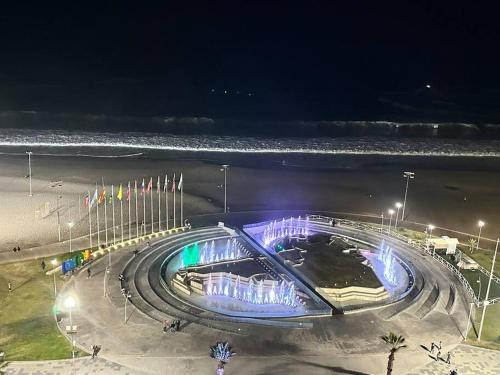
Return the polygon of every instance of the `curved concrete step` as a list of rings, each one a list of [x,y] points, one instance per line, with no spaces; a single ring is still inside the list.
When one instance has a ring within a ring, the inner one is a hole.
[[[430,293],[427,298],[417,311],[413,314],[419,319],[423,319],[434,309],[437,304],[440,294],[440,289],[438,285],[435,285]]]

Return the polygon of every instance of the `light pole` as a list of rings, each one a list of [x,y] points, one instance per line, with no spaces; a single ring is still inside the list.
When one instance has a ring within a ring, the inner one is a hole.
[[[32,191],[32,180],[31,163],[31,157],[32,153],[31,151],[27,151],[26,153],[28,156],[28,168],[29,186],[29,196],[33,196]]]
[[[74,225],[73,221],[68,223],[69,231],[69,248],[70,254],[72,251],[72,228]]]
[[[72,351],[73,367],[74,365],[74,357],[75,359],[74,346],[73,330],[72,311],[75,306],[76,306],[76,302],[74,298],[72,296],[68,296],[64,301],[64,303],[65,307],[69,309],[70,327],[71,338],[72,344]]]
[[[392,209],[389,209],[388,212],[390,216],[389,227],[388,232],[390,235],[391,227],[393,214],[396,212]]]
[[[224,213],[227,213],[227,170],[229,166],[230,165],[224,164],[222,167],[221,171],[225,172],[224,173]]]
[[[429,241],[432,237],[432,232],[435,227],[434,225],[430,224],[429,224],[427,228],[428,230],[428,244],[429,242],[428,246],[430,246],[430,241]],[[435,246],[433,249],[433,257],[435,254]]]
[[[108,268],[107,266],[104,273],[103,284],[103,296],[106,297],[106,280],[108,273],[109,275],[110,270],[109,266]]]
[[[55,270],[51,270],[53,271],[53,275],[54,293],[55,298],[57,295],[57,289],[56,278],[56,274]],[[52,258],[51,263],[55,269],[56,265],[57,267],[57,259],[53,259]]]
[[[481,289],[481,285],[482,285],[481,281],[481,277],[479,276],[478,275],[478,280],[476,281],[479,285],[478,298],[479,302],[480,301]]]
[[[405,210],[407,197],[408,188],[410,179],[414,179],[415,174],[414,172],[406,171],[403,175],[406,180],[406,185],[402,212],[401,221],[404,221],[405,214]]]
[[[479,240],[480,242],[482,228],[485,224],[485,222],[481,220],[479,220],[478,223],[479,230],[477,239],[477,243],[476,250],[480,249],[479,248]]]
[[[480,325],[478,336],[478,341],[480,341],[483,326],[486,310],[486,306],[490,304],[489,299],[489,295],[492,279],[494,272],[495,263],[497,254],[498,247],[500,239],[497,239],[495,250],[493,257],[491,270],[489,279],[486,293],[485,298],[483,302],[483,310]]]
[[[397,228],[399,213],[399,211],[402,206],[403,205],[399,202],[396,202],[395,205],[397,209],[395,224],[395,228]]]
[[[383,233],[384,221],[384,214],[382,211],[381,216],[381,233]]]
[[[127,321],[127,304],[130,297],[131,299],[131,295],[128,291],[124,290],[123,293],[124,299],[125,297],[124,314],[124,322],[126,325]]]

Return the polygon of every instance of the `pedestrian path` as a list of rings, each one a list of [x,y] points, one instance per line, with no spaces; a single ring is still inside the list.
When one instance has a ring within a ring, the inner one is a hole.
[[[127,368],[119,364],[114,363],[101,358],[92,359],[89,357],[75,359],[74,364],[72,360],[39,361],[19,362],[8,363],[7,367],[0,369],[0,375],[3,370],[5,375],[90,375],[145,375],[146,373],[141,372]]]
[[[463,344],[456,347],[452,352],[451,364],[447,364],[442,360],[429,362],[428,364],[417,369],[414,369],[406,375],[440,375],[438,374],[448,375],[452,369],[456,369],[459,375],[495,375],[500,374],[500,352],[491,350],[483,349]]]

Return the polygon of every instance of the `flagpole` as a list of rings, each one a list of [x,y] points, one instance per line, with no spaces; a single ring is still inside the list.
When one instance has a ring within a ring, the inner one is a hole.
[[[120,215],[121,231],[121,242],[123,242],[123,202],[124,201],[120,200]]]
[[[99,208],[98,210],[99,204],[99,198],[98,196],[96,203],[96,213],[97,221],[96,219],[97,227],[97,246],[99,249],[100,239],[100,230],[99,213]],[[98,191],[97,188],[97,182],[96,185],[96,191]]]
[[[78,198],[79,216],[79,220],[81,220],[81,196],[79,193]]]
[[[135,192],[135,210],[136,228],[136,237],[139,237],[138,220],[138,201],[137,182],[135,179],[135,186],[134,184]]]
[[[144,186],[144,184],[145,182],[143,178],[143,192],[142,190],[143,196],[143,228],[142,235],[144,236],[146,233],[146,205],[145,201],[146,197],[146,192]]]
[[[168,203],[168,179],[166,174],[165,179],[164,187],[165,197],[165,203],[166,221],[166,230],[170,229],[169,228]]]
[[[180,201],[181,206],[180,211],[180,217],[181,215],[180,224],[181,228],[183,225],[183,183],[182,179],[183,175],[181,173],[181,183],[182,181],[180,188],[180,194],[181,192]]]
[[[88,191],[88,195],[89,199],[88,207],[89,227],[89,235],[90,249],[92,249],[92,230],[91,213],[91,206],[90,191]]]
[[[112,185],[111,189],[112,207],[112,215],[113,233],[113,244],[117,243],[116,242],[116,235],[115,216],[115,210],[114,191],[114,185]]]
[[[176,194],[175,179],[175,175],[174,173],[173,188],[173,228],[176,228]]]
[[[127,195],[128,203],[128,219],[129,223],[128,224],[129,235],[128,237],[130,241],[132,235],[131,234],[131,189],[130,182],[129,180],[128,187]]]
[[[158,226],[158,230],[160,233],[161,229],[161,190],[161,185],[160,176],[158,176],[157,186],[158,200],[158,217],[159,221]]]
[[[108,244],[108,234],[107,215],[107,206],[106,195],[105,191],[106,191],[103,178],[102,176],[102,181],[104,196],[104,203],[105,227],[105,237],[106,247]]]
[[[150,200],[151,218],[151,224],[152,228],[151,229],[151,233],[155,232],[154,231],[154,215],[153,200],[152,183],[152,177],[151,177],[150,181],[151,183],[150,196]]]

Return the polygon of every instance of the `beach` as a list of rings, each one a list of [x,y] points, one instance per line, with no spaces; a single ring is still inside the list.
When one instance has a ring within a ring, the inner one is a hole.
[[[102,148],[66,148],[55,151],[50,148],[33,149],[32,164],[33,197],[29,197],[28,160],[23,149],[16,147],[2,147],[0,151],[0,251],[11,251],[14,246],[25,248],[54,243],[59,240],[59,226],[62,240],[69,238],[69,222],[73,222],[72,237],[89,236],[88,209],[83,207],[83,195],[89,191],[92,196],[97,183],[100,190],[103,178],[108,194],[112,183],[116,190],[121,183],[125,192],[128,182],[153,179],[153,218],[158,221],[156,182],[159,175],[163,188],[165,173],[171,180],[175,172],[177,181],[182,172],[184,184],[184,217],[223,212],[223,174],[220,169],[220,164],[229,164],[227,187],[229,211],[270,210],[327,211],[379,216],[384,212],[385,224],[389,223],[387,210],[397,201],[403,201],[405,185],[403,172],[408,170],[415,173],[415,179],[410,181],[406,210],[406,220],[476,234],[478,219],[487,221],[481,236],[496,238],[500,224],[499,163],[497,158],[416,157],[369,155],[357,156],[254,154],[185,152],[113,150]],[[121,233],[119,200],[115,200],[115,224],[119,238]],[[128,232],[128,201],[123,198],[123,217],[125,236]],[[131,207],[132,234],[135,232],[135,199],[132,192]],[[149,193],[146,200],[146,224],[151,224]],[[165,228],[165,197],[162,189],[161,200],[162,220]],[[177,190],[177,225],[180,225],[180,192]],[[104,230],[104,206],[100,204],[100,231]],[[111,203],[107,202],[108,228],[112,226]],[[142,221],[142,197],[138,196],[138,217]],[[95,206],[92,211],[93,231],[97,231]],[[169,192],[170,217],[172,213],[173,194]],[[104,231],[99,242],[104,243]],[[492,247],[486,240],[482,245]],[[107,237],[113,237],[110,228]]]

